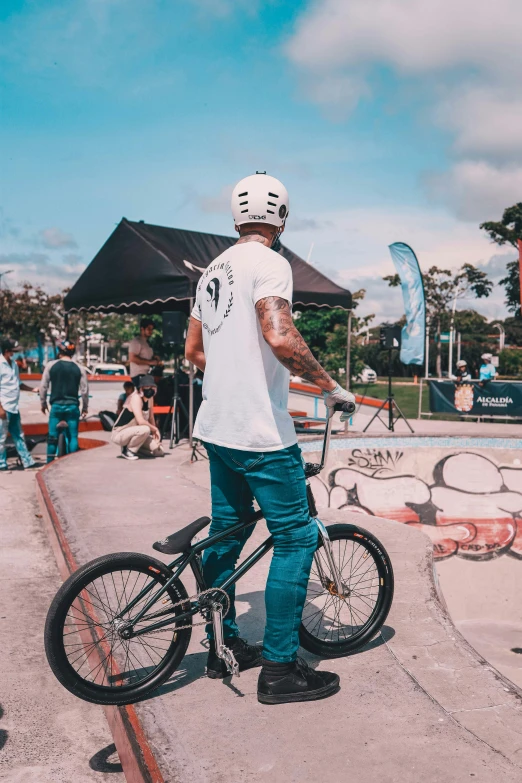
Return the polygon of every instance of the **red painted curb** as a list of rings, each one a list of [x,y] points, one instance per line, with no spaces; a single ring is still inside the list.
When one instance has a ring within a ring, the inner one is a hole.
[[[111,706],[103,707],[126,778],[128,783],[166,783],[160,770],[135,709],[131,704],[123,707]],[[57,463],[53,462],[45,466],[37,473],[36,480],[38,498],[49,537],[62,579],[67,579],[78,567],[64,532],[62,524],[54,505],[43,474]],[[98,446],[107,445],[106,441],[93,441]]]

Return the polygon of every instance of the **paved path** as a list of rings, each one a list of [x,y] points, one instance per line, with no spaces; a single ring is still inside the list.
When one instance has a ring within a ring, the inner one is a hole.
[[[48,605],[61,582],[53,555],[42,524],[42,519],[35,495],[35,474],[14,469],[9,474],[0,474],[0,589],[1,597],[0,620],[0,780],[10,783],[89,783],[109,780],[113,783],[121,783],[124,779],[108,727],[101,708],[79,701],[60,686],[48,667],[43,648],[43,629]]]
[[[487,783],[521,780],[522,772],[522,694],[483,661],[458,634],[439,602],[432,578],[431,543],[421,532],[388,521],[337,510],[324,515],[325,521],[355,521],[378,534],[393,559],[397,586],[394,604],[383,634],[358,655],[332,661],[309,660],[321,668],[330,668],[341,674],[342,690],[334,697],[320,702],[272,707],[259,705],[256,698],[257,670],[230,681],[210,681],[203,675],[206,657],[201,626],[194,629],[189,651],[178,673],[152,698],[135,706],[166,782],[177,783],[306,783],[319,780],[400,783],[459,783],[470,778]],[[54,465],[44,477],[76,560],[83,562],[108,551],[150,551],[151,542],[181,527],[209,510],[207,462],[189,465],[187,448],[182,447],[163,459],[126,463],[111,446],[72,456]],[[269,560],[257,564],[238,585],[239,622],[244,635],[252,641],[261,639],[264,621],[263,590]],[[267,534],[261,523],[249,542],[249,551]],[[189,593],[195,587],[187,580]]]

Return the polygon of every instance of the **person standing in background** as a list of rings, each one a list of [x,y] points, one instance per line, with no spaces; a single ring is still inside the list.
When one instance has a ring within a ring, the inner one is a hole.
[[[148,318],[143,318],[140,323],[140,335],[135,337],[129,344],[129,354],[130,374],[132,382],[136,387],[138,381],[141,376],[149,374],[152,367],[162,364],[160,358],[155,355],[149,340],[152,336],[155,326],[153,321]]]
[[[24,469],[34,468],[36,464],[27,447],[22,428],[19,408],[20,390],[38,393],[38,390],[20,382],[18,364],[13,360],[13,355],[16,349],[16,342],[9,340],[3,340],[0,345],[0,471],[8,471],[7,463],[6,440],[9,431]]]
[[[65,341],[58,347],[58,359],[47,364],[43,372],[40,390],[41,409],[44,414],[47,410],[47,392],[50,383],[51,387],[50,399],[51,407],[49,418],[47,453],[47,463],[52,462],[55,458],[58,440],[58,424],[62,421],[66,421],[68,426],[69,442],[68,449],[70,453],[78,451],[78,428],[80,416],[79,395],[82,399],[82,417],[86,416],[88,411],[89,391],[86,369],[73,361],[76,347],[73,343]]]
[[[495,366],[492,363],[492,353],[484,353],[481,357],[483,363],[480,368],[479,375],[479,381],[485,381],[494,380],[497,374]]]

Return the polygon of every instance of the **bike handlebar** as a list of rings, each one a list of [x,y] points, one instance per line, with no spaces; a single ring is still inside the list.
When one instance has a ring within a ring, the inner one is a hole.
[[[334,411],[339,412],[354,413],[356,409],[356,404],[353,402],[347,402],[341,403],[336,403],[334,407]]]

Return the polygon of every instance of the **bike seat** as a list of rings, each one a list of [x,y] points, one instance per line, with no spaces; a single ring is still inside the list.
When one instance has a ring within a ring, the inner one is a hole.
[[[62,420],[57,425],[57,429],[60,430],[64,429],[68,429],[68,424],[66,421]]]
[[[185,552],[190,548],[191,542],[195,535],[206,526],[210,524],[211,519],[205,516],[198,519],[191,523],[181,530],[169,536],[164,539],[153,544],[153,549],[164,554],[175,554]]]

